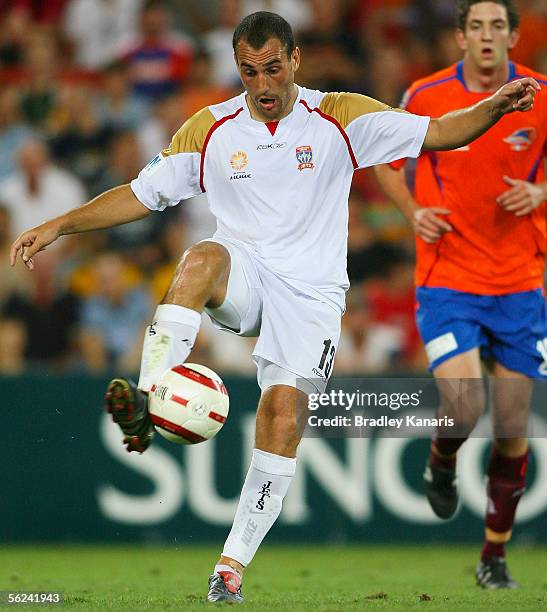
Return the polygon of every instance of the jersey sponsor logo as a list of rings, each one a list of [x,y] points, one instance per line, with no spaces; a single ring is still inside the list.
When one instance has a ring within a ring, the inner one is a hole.
[[[314,169],[315,166],[313,162],[313,152],[311,146],[307,145],[296,147],[296,156],[298,164],[297,167],[299,171],[306,169]]]
[[[230,165],[235,171],[240,172],[245,169],[248,164],[248,156],[246,152],[242,151],[238,151],[232,155],[230,159]]]
[[[514,151],[527,151],[535,141],[537,136],[536,130],[532,127],[520,129],[514,132],[509,137],[504,138],[504,142],[510,145],[510,149]]]
[[[276,143],[260,144],[257,146],[257,150],[274,150],[279,149],[285,147],[287,143],[285,142],[274,142]]]
[[[146,176],[150,176],[154,175],[157,171],[165,165],[166,161],[164,157],[160,153],[147,164],[143,170],[143,172]]]

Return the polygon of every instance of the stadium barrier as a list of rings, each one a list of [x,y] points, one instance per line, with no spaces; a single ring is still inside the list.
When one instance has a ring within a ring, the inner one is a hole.
[[[181,544],[203,541],[223,541],[232,518],[253,445],[253,427],[258,388],[254,379],[225,378],[231,399],[230,416],[221,434],[211,441],[191,447],[171,444],[159,437],[144,455],[127,454],[120,443],[121,435],[102,409],[102,398],[107,380],[88,377],[31,376],[22,378],[0,378],[5,429],[0,452],[2,460],[2,492],[0,504],[0,536],[4,542],[43,541],[132,541]],[[300,447],[298,473],[286,499],[281,517],[268,538],[273,541],[350,542],[480,541],[482,534],[482,517],[485,504],[484,469],[489,439],[474,437],[463,448],[460,459],[462,505],[455,518],[444,524],[434,517],[419,487],[428,445],[427,440],[379,436],[367,438],[306,438]],[[547,421],[536,415],[533,458],[529,475],[529,491],[520,503],[514,540],[528,543],[546,542],[545,517],[547,506]]]

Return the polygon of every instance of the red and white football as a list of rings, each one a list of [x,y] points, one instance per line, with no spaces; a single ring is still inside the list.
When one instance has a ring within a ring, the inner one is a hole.
[[[200,364],[185,363],[173,367],[166,371],[152,388],[149,398],[149,411],[156,430],[167,440],[180,444],[194,444],[203,442],[215,436],[225,423],[229,410],[229,397],[222,380],[214,371]]]

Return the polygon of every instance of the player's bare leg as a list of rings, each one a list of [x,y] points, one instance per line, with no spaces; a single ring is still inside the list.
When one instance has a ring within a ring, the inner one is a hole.
[[[130,379],[114,378],[108,387],[105,399],[105,407],[124,434],[128,452],[137,451],[141,453],[148,448],[155,432],[147,410],[147,394],[155,382],[165,370],[186,360],[194,344],[201,321],[201,312],[206,305],[214,308],[224,301],[230,269],[230,257],[228,251],[220,244],[213,242],[203,242],[190,247],[184,254],[176,270],[168,292],[156,311],[153,322],[146,330],[138,388]]]
[[[281,511],[282,501],[289,487],[296,465],[296,451],[304,430],[307,413],[307,394],[287,385],[274,385],[265,390],[260,400],[256,420],[256,439],[253,460],[245,481],[232,529],[210,580],[209,601],[242,601],[240,586],[244,568],[251,560],[261,542]]]
[[[434,370],[434,374],[441,399],[441,404],[438,410],[438,417],[450,417],[455,420],[455,425],[449,428],[439,427],[431,444],[431,452],[424,473],[424,483],[427,497],[434,512],[441,518],[448,519],[456,512],[458,501],[456,470],[456,459],[457,451],[471,433],[483,411],[485,403],[485,391],[483,385],[479,349],[475,348],[445,361]]]
[[[486,512],[485,539],[481,556],[481,561],[476,571],[477,582],[481,586],[492,589],[505,588],[515,588],[519,585],[512,579],[505,562],[505,545],[510,539],[517,505],[525,490],[525,479],[528,460],[528,441],[526,436],[529,408],[533,386],[532,380],[522,374],[509,370],[497,362],[494,367],[492,414],[493,427],[495,440],[492,449],[488,469],[488,502]]]
[[[225,298],[230,270],[230,256],[225,247],[215,242],[204,241],[196,244],[189,248],[183,255],[174,274],[171,284],[161,304],[174,304],[188,308],[201,313],[205,306],[215,308],[221,305]]]

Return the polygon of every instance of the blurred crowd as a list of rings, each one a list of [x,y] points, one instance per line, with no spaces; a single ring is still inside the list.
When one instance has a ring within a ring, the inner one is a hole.
[[[81,204],[104,190],[130,181],[167,143],[186,118],[202,107],[226,99],[242,91],[230,48],[233,30],[242,17],[259,9],[281,13],[293,26],[304,57],[297,82],[312,88],[361,92],[396,106],[409,82],[461,59],[453,38],[453,0],[203,0],[198,3],[181,0],[0,0],[0,367],[0,373],[17,374],[28,371],[117,373],[138,371],[143,330],[167,288],[173,269],[185,247],[214,233],[215,226],[204,195],[135,223],[105,231],[65,237],[36,258],[35,273],[8,264],[9,245],[20,232]],[[340,374],[425,370],[426,363],[414,322],[412,233],[399,213],[383,199],[368,170],[357,172],[350,200],[348,264],[351,287],[335,369]],[[253,341],[216,331],[205,317],[192,359],[224,372],[251,374]],[[521,40],[512,58],[547,74],[547,1],[521,0]]]

